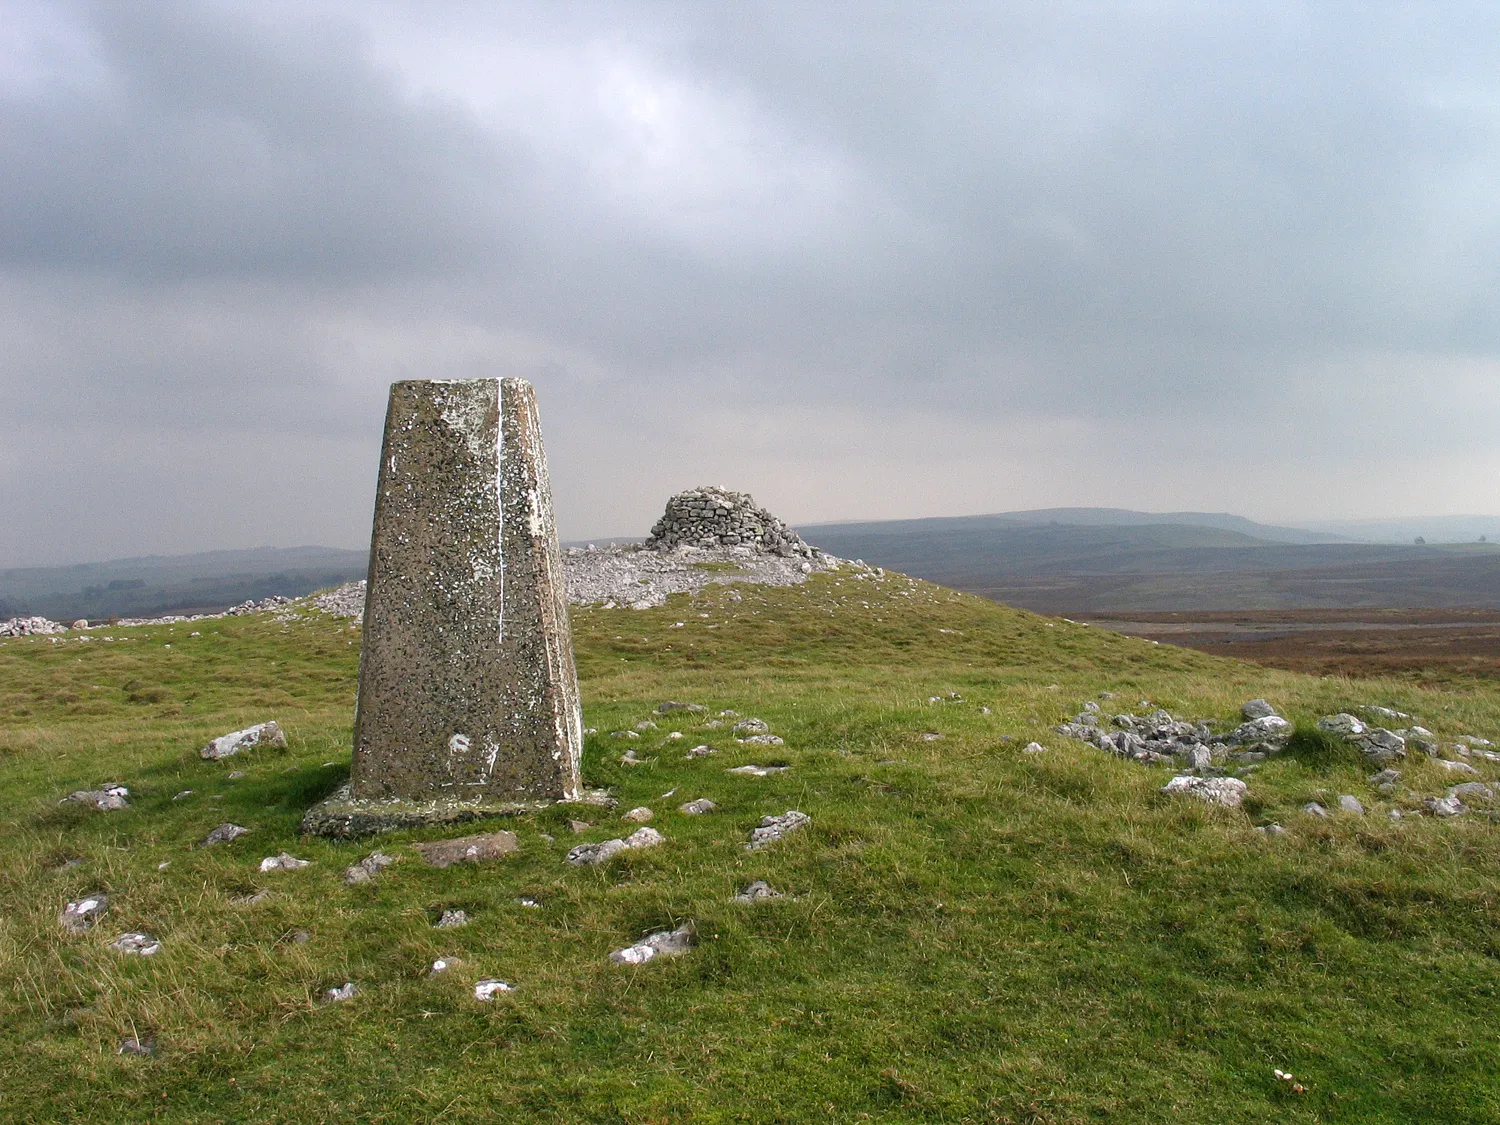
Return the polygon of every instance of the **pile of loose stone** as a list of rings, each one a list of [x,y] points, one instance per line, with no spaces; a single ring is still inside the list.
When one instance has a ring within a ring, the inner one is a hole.
[[[1244,703],[1241,723],[1228,733],[1216,733],[1211,720],[1183,720],[1160,708],[1142,717],[1124,712],[1107,717],[1100,704],[1090,701],[1075,718],[1056,727],[1057,733],[1089,743],[1115,755],[1148,764],[1168,764],[1181,771],[1161,791],[1190,795],[1211,803],[1237,807],[1248,790],[1244,781],[1230,773],[1250,774],[1263,760],[1286,749],[1295,727],[1262,698]],[[1367,779],[1382,796],[1395,797],[1401,773],[1394,765],[1406,759],[1409,752],[1420,753],[1450,774],[1470,779],[1448,788],[1445,797],[1405,794],[1431,816],[1449,817],[1470,811],[1465,801],[1500,801],[1500,783],[1491,786],[1479,780],[1481,772],[1463,758],[1500,763],[1500,755],[1486,739],[1463,735],[1446,749],[1458,758],[1445,757],[1436,734],[1417,724],[1391,729],[1346,712],[1320,717],[1316,728],[1357,748],[1367,765],[1377,770]],[[1380,706],[1359,708],[1369,717],[1390,723],[1412,719],[1407,713]],[[1338,810],[1363,816],[1365,810],[1358,798],[1344,793],[1337,798]],[[1312,816],[1328,816],[1328,808],[1314,800],[1301,809]],[[1393,807],[1389,816],[1398,820],[1405,814]],[[1283,831],[1279,825],[1270,825],[1271,835]]]
[[[797,555],[811,558],[819,553],[787,525],[756,504],[751,495],[715,486],[706,486],[678,493],[669,499],[663,516],[653,527],[645,545],[651,550],[666,551],[683,545],[702,548],[744,547],[785,557]]]
[[[0,637],[6,638],[63,633],[67,631],[67,626],[40,616],[10,618],[0,623]]]
[[[167,625],[251,614],[294,606],[297,600],[277,594],[261,600],[249,600],[219,613],[184,615],[167,615],[151,618],[119,618],[109,623],[114,627]],[[46,635],[59,635],[74,631],[103,628],[105,625],[91,625],[87,619],[76,620],[70,625],[50,620],[44,617],[33,616],[13,618],[0,622],[0,638]],[[362,612],[363,597],[361,588],[359,612]]]

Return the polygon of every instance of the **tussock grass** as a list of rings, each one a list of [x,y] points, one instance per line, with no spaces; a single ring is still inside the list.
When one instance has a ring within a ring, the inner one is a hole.
[[[1500,1118],[1495,1017],[1500,982],[1496,828],[1485,819],[1388,821],[1359,761],[1311,728],[1317,715],[1369,702],[1401,707],[1444,736],[1500,732],[1500,694],[1280,673],[1019,612],[898,576],[858,578],[848,571],[791,589],[716,586],[650,611],[581,609],[572,618],[589,727],[585,777],[653,810],[669,843],[584,871],[562,862],[568,846],[623,834],[617,815],[562,807],[513,821],[521,852],[492,866],[427,869],[408,845],[444,832],[403,832],[361,844],[298,839],[301,812],[346,776],[358,633],[317,614],[283,624],[268,616],[114,631],[115,641],[0,644],[0,1117],[34,1121],[348,1121],[1475,1122]],[[1049,730],[1105,689],[1123,710],[1151,704],[1229,722],[1245,697],[1265,695],[1300,726],[1292,751],[1253,773],[1246,810],[1219,810],[1157,793],[1169,773],[1119,761]],[[607,951],[682,920],[696,921],[700,945],[688,956],[625,970],[607,963]],[[195,753],[210,736],[274,716],[289,730],[290,748],[209,763]],[[787,745],[745,748],[698,716],[651,713],[666,698],[763,717]],[[742,846],[761,815],[791,808],[811,814],[811,828],[755,854]],[[113,909],[87,937],[67,938],[55,919],[66,900],[103,890]],[[132,808],[108,814],[56,803],[68,791],[111,781],[131,786]],[[372,884],[343,887],[342,870],[377,846],[399,860]],[[146,929],[165,943],[155,959],[121,958],[105,942],[126,929]],[[1354,792],[1373,814],[1312,822],[1298,807]],[[731,902],[733,892],[762,877],[787,896],[752,908]],[[208,829],[227,819],[253,830],[232,844],[200,848]],[[518,991],[479,1005],[471,987],[483,975],[510,980]],[[285,849],[313,866],[261,875],[258,859]],[[1410,762],[1411,790],[1435,793],[1452,779]],[[155,1058],[117,1056],[125,1035],[155,1038]],[[724,772],[747,761],[792,767],[759,780]],[[628,743],[606,735],[650,716],[660,728]],[[448,907],[468,911],[469,927],[439,932],[431,924]],[[351,980],[361,989],[355,1001],[325,1006],[321,992]],[[675,807],[703,795],[719,810],[686,818]],[[1279,840],[1252,831],[1272,819],[1294,828]],[[1294,1095],[1272,1068],[1293,1071],[1308,1091]],[[426,977],[435,957],[460,961],[446,976]],[[683,758],[700,741],[720,748],[711,758]],[[627,744],[647,763],[621,765]]]

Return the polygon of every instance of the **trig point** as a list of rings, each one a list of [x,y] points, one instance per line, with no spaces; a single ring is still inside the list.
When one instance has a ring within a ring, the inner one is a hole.
[[[351,784],[308,813],[302,830],[328,835],[354,835],[389,828],[498,815],[580,797],[581,717],[565,590],[534,390],[526,380],[399,381],[391,389],[379,472],[366,599]]]

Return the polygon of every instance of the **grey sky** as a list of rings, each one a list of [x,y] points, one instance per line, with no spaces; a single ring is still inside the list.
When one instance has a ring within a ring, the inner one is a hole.
[[[523,374],[538,385],[563,535],[643,534],[672,490],[709,481],[747,490],[789,521],[934,515],[1072,504],[1229,510],[1271,521],[1493,510],[1500,453],[1500,11],[1484,4],[686,3],[0,3],[0,512],[0,566],[263,544],[359,545],[366,538],[386,385],[396,378]]]

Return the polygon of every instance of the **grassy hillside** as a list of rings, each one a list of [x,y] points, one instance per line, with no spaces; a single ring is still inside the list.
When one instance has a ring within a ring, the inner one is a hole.
[[[299,839],[301,812],[346,777],[358,632],[334,618],[256,616],[113,632],[114,641],[11,640],[0,648],[0,1119],[9,1121],[1076,1122],[1470,1122],[1499,1120],[1500,830],[1484,817],[1392,822],[1354,757],[1309,733],[1316,715],[1366,702],[1403,707],[1444,736],[1500,733],[1500,693],[1481,685],[1462,692],[1285,674],[1038,617],[894,575],[864,578],[849,570],[793,589],[717,588],[653,611],[574,611],[586,723],[604,733],[643,721],[666,698],[763,717],[787,744],[753,749],[669,715],[637,741],[589,736],[585,778],[619,794],[619,810],[559,808],[513,821],[521,851],[492,865],[426,868],[409,844],[447,832],[393,834],[377,844],[399,860],[370,885],[344,886],[342,871],[377,845]],[[1303,728],[1291,752],[1254,772],[1245,810],[1218,809],[1157,793],[1169,775],[1051,735],[1049,727],[1104,691],[1228,723],[1245,697],[1266,695]],[[647,804],[668,843],[583,870],[563,861],[570,845],[627,834],[619,812]],[[207,763],[195,752],[210,736],[273,716],[289,730],[290,748]],[[646,933],[690,919],[699,937],[690,954],[627,969],[606,956]],[[812,816],[811,828],[760,852],[743,846],[761,816],[794,808]],[[56,919],[66,901],[103,890],[115,905],[89,935],[68,937]],[[130,786],[133,806],[107,814],[57,802],[68,791],[115,781]],[[1309,798],[1356,793],[1372,815],[1316,821],[1295,811]],[[136,928],[161,938],[159,956],[126,959],[105,943]],[[734,891],[759,877],[787,895],[756,907],[733,903]],[[1436,766],[1410,762],[1405,779],[1414,794],[1441,792]],[[253,829],[232,844],[201,848],[207,831],[226,819]],[[471,997],[477,977],[509,980],[516,990],[484,1005]],[[261,875],[258,860],[286,849],[311,866]],[[791,767],[761,780],[724,772],[747,761]],[[154,1040],[150,1059],[116,1054],[125,1035]],[[432,927],[446,908],[468,911],[466,929]],[[705,795],[718,811],[688,818],[676,806]],[[322,992],[352,980],[354,1000],[325,1005]],[[1253,831],[1273,819],[1293,829],[1277,840]],[[426,971],[438,956],[462,962],[435,980]],[[703,741],[720,752],[688,760],[682,750]],[[647,764],[619,764],[628,744]]]

